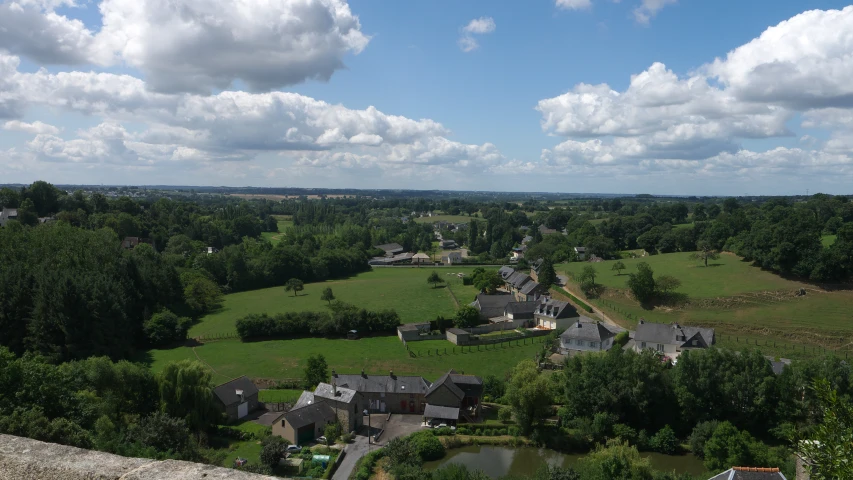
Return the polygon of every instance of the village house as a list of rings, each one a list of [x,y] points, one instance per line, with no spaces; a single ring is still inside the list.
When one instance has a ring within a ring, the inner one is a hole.
[[[247,376],[242,376],[215,387],[213,391],[215,402],[218,408],[228,417],[229,421],[233,421],[245,417],[251,412],[259,408],[258,394],[259,390]]]
[[[450,250],[458,248],[458,246],[455,240],[442,240],[441,243],[441,248],[446,250]]]
[[[538,227],[539,231],[543,236],[550,235],[558,233],[558,231],[554,229],[551,229],[547,227],[543,224]]]
[[[337,386],[332,384],[320,383],[313,392],[304,391],[295,405],[294,409],[304,406],[323,402],[332,408],[344,432],[351,432],[360,428],[363,424],[363,411],[365,407],[365,403],[361,394],[352,389]]]
[[[519,302],[533,302],[538,301],[541,297],[549,295],[549,290],[537,282],[532,280],[525,283],[515,294],[515,299]]]
[[[515,273],[515,269],[513,267],[507,266],[501,266],[503,267],[499,268],[498,273],[502,278],[505,282],[506,281],[508,277],[514,273]]]
[[[405,253],[400,253],[395,255],[382,257],[374,257],[368,261],[368,265],[390,265],[406,263],[410,263],[415,255],[409,251]]]
[[[338,374],[333,371],[332,380],[338,387],[348,388],[360,393],[367,408],[376,413],[422,413],[425,407],[424,396],[430,384],[420,376],[397,376],[392,371],[387,375],[367,375],[363,372],[359,374]]]
[[[437,423],[444,423],[455,426],[461,417],[469,422],[480,416],[480,405],[483,392],[483,382],[481,378],[471,375],[458,374],[454,370],[450,370],[431,385],[425,395],[426,405],[423,416],[426,422]]]
[[[683,326],[676,323],[668,324],[663,324],[647,322],[641,319],[638,323],[633,341],[633,348],[638,352],[646,349],[650,349],[660,352],[670,358],[677,358],[683,350],[707,348],[715,343],[715,329]]]
[[[442,263],[449,265],[458,264],[463,262],[463,258],[461,252],[449,252],[448,254],[442,257]]]
[[[428,255],[424,253],[416,253],[412,258],[412,264],[428,264],[433,263]]]
[[[335,422],[336,416],[334,408],[324,401],[320,401],[295,407],[277,418],[272,425],[272,434],[283,438],[294,445],[302,446],[312,443],[323,434],[326,426]]]
[[[568,302],[552,299],[548,297],[542,297],[534,314],[536,328],[552,330],[559,329],[567,329],[571,324],[580,320],[580,316],[576,309]]]
[[[573,249],[576,254],[578,260],[582,261],[586,259],[586,247],[580,246],[579,246]]]
[[[492,318],[503,316],[508,303],[515,302],[513,295],[500,294],[492,295],[482,294],[478,294],[475,300],[471,305],[476,308],[480,313],[480,318],[482,321],[486,321]]]
[[[560,353],[566,355],[572,352],[601,351],[609,350],[613,346],[614,340],[617,334],[624,329],[596,321],[586,317],[581,316],[580,319],[566,329],[560,336]]]
[[[528,282],[533,281],[530,276],[522,272],[514,272],[506,278],[505,282],[507,290],[514,296],[518,293],[523,286]]]

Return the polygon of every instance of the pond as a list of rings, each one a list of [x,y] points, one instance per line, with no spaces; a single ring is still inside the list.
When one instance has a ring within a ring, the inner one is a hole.
[[[527,476],[532,474],[544,463],[554,466],[572,467],[584,454],[563,454],[552,450],[529,447],[518,448],[495,446],[467,446],[447,451],[447,455],[441,460],[425,463],[425,469],[430,470],[449,464],[461,464],[473,470],[480,470],[493,479],[509,475]],[[662,471],[673,471],[697,476],[707,473],[701,460],[691,455],[667,455],[642,451],[641,456],[649,459],[653,468]]]

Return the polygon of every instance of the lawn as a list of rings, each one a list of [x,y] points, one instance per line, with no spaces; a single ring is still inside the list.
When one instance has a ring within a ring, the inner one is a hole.
[[[824,247],[828,247],[832,246],[835,242],[837,237],[837,235],[825,235],[821,237],[821,243],[822,243]]]
[[[455,223],[467,223],[476,217],[471,217],[464,215],[435,215],[431,217],[420,217],[413,219],[417,223],[429,223],[431,224],[439,221],[443,221]]]
[[[303,391],[302,390],[284,389],[277,389],[273,390],[259,390],[259,401],[263,402],[284,403],[295,403],[299,398]]]
[[[636,265],[641,262],[647,262],[656,275],[671,275],[682,281],[682,287],[677,291],[688,294],[691,298],[709,298],[735,295],[747,292],[784,290],[793,290],[800,287],[799,283],[788,281],[770,272],[759,270],[733,254],[722,254],[718,260],[709,261],[709,267],[704,267],[701,261],[689,259],[690,253],[675,253],[620,260],[626,267],[619,276],[611,269],[615,261],[606,261],[593,264],[582,262],[576,262],[558,265],[556,269],[561,272],[566,271],[578,274],[587,266],[592,265],[598,273],[596,282],[611,288],[625,289],[629,274],[636,271]]]
[[[447,287],[434,288],[425,281],[433,269],[429,267],[396,268],[378,268],[347,279],[308,284],[295,298],[292,293],[285,292],[283,287],[275,287],[226,295],[221,309],[204,317],[188,333],[193,338],[205,335],[226,334],[235,334],[234,325],[237,319],[250,313],[276,313],[292,311],[319,311],[327,309],[327,303],[319,299],[324,288],[331,287],[337,299],[371,310],[392,309],[397,311],[403,323],[413,323],[433,320],[439,315],[451,318],[455,313],[456,307]],[[461,286],[461,280],[451,273],[471,273],[472,267],[435,268],[443,278],[448,280],[460,304],[472,302],[476,293],[473,287]]]
[[[623,260],[627,268],[619,277],[611,269],[612,261],[593,264],[598,272],[597,282],[608,287],[601,298],[589,300],[591,304],[603,309],[609,316],[632,329],[640,317],[652,322],[702,325],[715,328],[719,345],[740,349],[759,342],[766,353],[794,358],[814,353],[812,346],[823,346],[834,349],[848,343],[853,330],[849,305],[853,304],[853,291],[827,292],[810,285],[784,279],[776,275],[752,266],[732,254],[724,254],[707,268],[688,258],[688,254],[679,253]],[[682,281],[682,287],[677,291],[688,294],[690,302],[687,306],[674,308],[660,307],[645,309],[627,294],[627,274],[633,272],[640,261],[649,263],[656,275],[669,274]],[[557,266],[558,271],[579,272],[588,263],[575,263]],[[795,292],[801,288],[806,288],[806,296],[796,296]],[[578,294],[579,289],[570,282],[570,288]],[[791,350],[790,345],[799,345],[799,350]],[[808,347],[805,353],[801,348],[804,344]]]
[[[528,342],[517,346],[490,346],[488,350],[462,353],[459,346],[454,354],[454,345],[444,340],[410,342],[409,347],[414,353],[421,352],[421,356],[411,356],[396,336],[366,337],[358,340],[308,338],[291,340],[279,340],[244,343],[236,339],[214,342],[195,347],[181,347],[164,350],[150,350],[142,360],[150,364],[153,371],[158,372],[169,362],[186,359],[203,361],[215,370],[214,381],[218,383],[243,375],[255,378],[298,378],[302,376],[307,357],[313,354],[324,354],[330,368],[342,373],[359,373],[363,368],[367,373],[384,374],[392,370],[398,375],[422,375],[432,382],[451,368],[471,374],[484,375],[491,374],[502,375],[523,359],[530,359],[541,347],[541,343]]]
[[[286,229],[293,226],[293,222],[290,216],[277,215],[273,217],[277,218],[278,232],[261,232],[262,238],[263,238],[269,241],[274,244],[279,242],[285,233]]]

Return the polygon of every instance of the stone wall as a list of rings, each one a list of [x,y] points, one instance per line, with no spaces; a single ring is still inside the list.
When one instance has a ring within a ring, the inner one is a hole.
[[[165,461],[123,457],[116,455],[61,445],[42,442],[30,439],[0,434],[0,480],[200,480],[274,480],[275,477],[240,472],[236,470],[189,462],[169,460]]]

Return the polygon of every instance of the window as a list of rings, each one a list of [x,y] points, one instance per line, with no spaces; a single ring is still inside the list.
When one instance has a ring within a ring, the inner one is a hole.
[[[589,347],[595,347],[595,342],[589,342]]]
[[[646,348],[647,346],[646,342],[641,342],[641,348]]]
[[[662,352],[664,351],[664,345],[662,344],[658,344],[657,347],[657,351]]]

